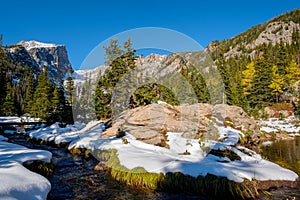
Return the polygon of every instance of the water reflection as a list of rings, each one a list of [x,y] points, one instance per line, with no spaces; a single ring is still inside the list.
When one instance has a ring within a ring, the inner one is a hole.
[[[278,164],[283,167],[287,168],[295,172],[300,176],[300,137],[297,137],[293,140],[287,140],[277,141],[275,142],[271,145],[262,147],[261,152],[262,156],[267,159]]]
[[[295,172],[300,176],[300,137],[296,137],[295,139],[291,140],[287,140],[277,141],[275,142],[271,145],[262,147],[261,150],[260,154],[266,159],[276,163],[283,167],[287,168]],[[271,199],[279,200],[280,199],[300,199],[300,186],[298,183],[298,189],[282,188],[278,189],[271,192]],[[270,199],[270,195],[265,198],[260,198],[263,199]]]

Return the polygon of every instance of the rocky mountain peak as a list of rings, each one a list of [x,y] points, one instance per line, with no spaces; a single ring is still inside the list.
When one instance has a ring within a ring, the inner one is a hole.
[[[140,65],[144,65],[150,63],[160,63],[164,61],[165,61],[165,59],[169,56],[165,55],[155,54],[151,54],[145,57],[139,57],[137,61],[138,64]]]
[[[30,68],[36,73],[41,72],[46,66],[48,69],[48,73],[50,80],[54,83],[57,78],[61,81],[64,79],[70,68],[72,68],[71,63],[69,62],[67,50],[65,45],[59,45],[39,42],[32,40],[30,41],[22,41],[15,45],[5,47],[7,53],[9,57],[13,60],[22,64],[22,65],[26,65]]]

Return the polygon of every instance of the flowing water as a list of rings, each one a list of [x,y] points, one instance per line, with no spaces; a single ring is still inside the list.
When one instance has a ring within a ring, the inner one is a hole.
[[[163,200],[174,199],[205,199],[204,197],[196,196],[190,196],[182,194],[152,193],[133,189],[120,184],[113,180],[103,171],[94,171],[93,169],[98,163],[98,161],[92,157],[88,158],[72,156],[66,149],[43,145],[36,144],[26,141],[23,135],[13,134],[15,135],[8,135],[9,141],[18,144],[34,149],[42,149],[50,151],[53,155],[52,162],[54,166],[54,173],[48,178],[51,183],[52,188],[48,196],[48,200],[71,199],[152,199],[159,199]],[[300,136],[294,140],[274,142],[272,145],[262,147],[260,152],[264,158],[277,163],[284,167],[291,169],[300,175]],[[293,198],[300,199],[300,188],[296,189],[282,188],[271,192],[271,199],[295,199]],[[269,199],[269,197],[262,195],[261,199]]]
[[[54,173],[49,177],[47,177],[51,183],[52,188],[48,196],[49,200],[81,199],[125,199],[143,199],[147,200],[150,199],[160,200],[183,199],[205,199],[204,197],[196,196],[190,196],[183,194],[177,194],[157,193],[147,192],[130,188],[118,183],[110,178],[104,171],[94,171],[93,169],[98,163],[98,161],[92,157],[88,158],[72,156],[66,149],[44,145],[34,144],[25,140],[24,136],[16,134],[12,135],[6,135],[9,141],[32,149],[43,149],[52,152],[52,162],[54,166]]]

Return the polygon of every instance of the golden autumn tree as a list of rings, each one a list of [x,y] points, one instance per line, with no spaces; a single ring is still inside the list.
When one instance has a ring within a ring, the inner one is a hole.
[[[250,88],[251,89],[253,85],[253,81],[255,73],[255,66],[253,61],[251,62],[247,65],[245,70],[242,71],[242,77],[241,84],[243,88],[244,94],[246,97],[249,93]]]
[[[272,93],[276,98],[277,103],[278,101],[279,94],[283,92],[282,87],[284,83],[284,81],[283,77],[279,74],[278,69],[278,68],[275,64],[272,68],[271,80],[271,84],[268,86],[272,89]]]
[[[287,83],[289,86],[293,84],[297,81],[300,80],[300,70],[298,65],[296,61],[293,59],[290,63],[286,68],[286,72],[285,79]]]

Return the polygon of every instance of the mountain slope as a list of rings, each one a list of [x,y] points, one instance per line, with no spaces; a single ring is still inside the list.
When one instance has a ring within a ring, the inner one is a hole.
[[[225,58],[227,59],[231,57],[245,55],[255,56],[255,51],[259,47],[263,45],[274,45],[282,42],[286,44],[291,44],[295,37],[300,34],[300,8],[290,12],[274,18],[265,23],[257,25],[242,33],[232,38],[222,41],[214,41],[209,44],[205,50],[207,52],[212,54],[213,58],[220,54],[224,54]]]

